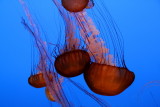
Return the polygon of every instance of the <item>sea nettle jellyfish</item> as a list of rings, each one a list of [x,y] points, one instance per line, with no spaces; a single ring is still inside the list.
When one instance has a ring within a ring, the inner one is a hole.
[[[49,100],[53,102],[57,102],[56,101],[54,97],[48,88],[46,86],[45,91],[46,96],[48,99]],[[59,82],[61,85],[64,79],[62,76],[60,79],[59,77]],[[53,74],[57,75],[54,73],[53,73]]]
[[[84,77],[88,85],[91,90],[98,94],[110,96],[116,95],[121,93],[122,92],[131,85],[134,80],[134,73],[128,70],[127,68],[123,67],[119,67],[106,64],[97,63],[98,62],[94,63],[92,63],[89,69],[89,70],[84,73]]]
[[[74,14],[81,29],[81,35],[84,39],[87,48],[89,53],[92,60],[92,62],[88,70],[85,70],[84,74],[84,78],[89,88],[94,92],[98,94],[103,95],[111,96],[119,94],[122,92],[131,85],[134,80],[135,76],[134,73],[129,70],[128,69],[125,64],[123,50],[123,42],[121,37],[119,37],[119,33],[116,26],[109,13],[108,14],[106,18],[102,16],[102,18],[98,19],[101,21],[97,21],[99,27],[104,29],[99,32],[96,28],[95,25],[92,20],[87,14],[84,10],[83,12],[76,13]],[[98,14],[103,14],[103,11],[99,11],[102,12]],[[108,33],[104,33],[104,31],[106,32]]]
[[[41,37],[40,32],[37,26],[33,20],[26,5],[23,0],[19,0],[22,5],[25,11],[29,23],[28,25],[24,19],[22,19],[22,23],[25,27],[31,34],[34,39],[35,45],[38,51],[38,55],[36,55],[39,59],[37,66],[36,65],[35,70],[37,70],[36,76],[40,73],[41,80],[43,76],[46,86],[46,90],[45,90],[47,98],[51,101],[59,103],[62,107],[71,107],[73,102],[70,102],[66,96],[65,90],[59,77],[61,76],[57,74],[59,73],[54,72],[54,59],[49,52],[50,52],[47,47],[48,45],[48,43],[43,41],[43,40]],[[72,51],[72,49],[77,52],[78,50],[78,55],[83,58],[82,56],[88,56],[84,58],[87,58],[89,56],[87,52],[81,48],[80,50],[80,46],[76,44],[78,43],[76,38],[75,40],[74,38],[72,36],[68,37],[66,35],[66,38],[73,38],[71,39],[65,39],[65,40],[67,44],[67,40],[74,40],[76,41],[76,43],[74,42],[70,42],[61,49],[63,50],[57,50],[59,51],[63,54],[66,50],[70,50],[68,52]],[[75,82],[69,79],[70,82],[79,89],[94,100],[96,103],[104,107],[107,107],[107,103],[102,100],[101,100],[81,87]],[[88,59],[90,63],[90,58],[88,58]],[[82,66],[84,62],[81,62]],[[81,54],[79,54],[79,49],[80,51]],[[86,55],[81,55],[84,53]],[[68,47],[72,47],[73,48],[68,48]],[[68,94],[71,95],[72,95],[72,93]],[[69,31],[71,30],[67,30],[65,31]],[[65,34],[69,34],[71,33],[67,33]],[[74,43],[74,45],[72,44]],[[74,57],[73,55],[72,57]],[[87,59],[83,59],[85,60]],[[73,93],[73,90],[72,91]]]
[[[28,83],[32,86],[36,88],[39,88],[46,87],[46,83],[42,72],[39,72],[35,74],[31,74],[29,78],[28,79]],[[52,81],[52,74],[49,74],[49,80]]]
[[[39,58],[39,63],[37,65],[34,70],[37,72],[40,72],[40,74],[38,73],[35,75],[30,77],[32,78],[36,76],[40,77],[40,81],[38,81],[40,84],[36,83],[39,85],[41,84],[40,82],[43,82],[49,91],[51,95],[52,95],[56,102],[62,105],[62,107],[69,107],[70,105],[67,98],[65,97],[63,89],[60,82],[58,74],[55,72],[54,71],[53,63],[54,61],[51,56],[47,48],[47,43],[41,39],[40,31],[39,30],[37,26],[33,20],[31,15],[27,7],[27,6],[23,0],[19,0],[19,1],[22,5],[24,9],[26,15],[29,22],[29,25],[26,23],[24,19],[22,19],[22,23],[29,32],[30,32],[34,39],[35,45],[37,48],[39,54],[37,55],[40,59]],[[31,79],[30,78],[29,81],[32,80],[33,83],[35,83],[35,81]],[[44,84],[43,85],[44,87]]]
[[[89,0],[61,0],[62,2],[63,7],[67,10],[71,12],[76,12],[83,11],[83,8],[84,10],[87,6],[89,2]]]
[[[75,50],[67,51],[65,52],[56,57],[55,64],[54,63],[57,72],[61,75],[67,77],[72,77],[77,76],[83,73],[88,66],[89,66],[90,62],[90,58],[89,54],[85,51],[84,50],[74,49]]]
[[[100,29],[101,30],[97,30],[92,20],[87,14],[83,8],[83,11],[78,12],[66,13],[74,17],[80,31],[80,35],[83,40],[87,50],[91,58],[92,62],[90,66],[84,70],[84,77],[87,84],[91,90],[98,94],[112,96],[112,95],[116,95],[122,92],[128,87],[131,85],[134,80],[135,76],[134,73],[127,69],[126,64],[125,66],[123,47],[123,42],[122,37],[119,36],[118,28],[105,7],[103,1],[99,1],[99,2],[94,1],[95,5],[91,13],[94,18],[93,18]],[[58,9],[61,10],[60,8],[60,4],[58,4],[56,0],[53,0],[56,5],[59,6]],[[65,8],[64,4],[63,7]],[[68,22],[67,19],[66,22]],[[61,14],[63,13],[62,11]]]
[[[59,10],[61,13],[63,20],[64,18],[65,24],[65,39],[64,43],[60,42],[56,44],[61,44],[61,45],[57,47],[54,51],[54,55],[55,59],[54,65],[57,72],[58,73],[63,76],[66,77],[73,77],[77,76],[81,74],[89,67],[90,61],[90,57],[87,51],[85,50],[84,43],[78,33],[78,28],[74,17],[70,15],[69,14],[68,16],[69,12],[65,11],[62,6],[57,4],[57,6]]]
[[[48,90],[50,89],[45,88],[45,92],[48,99],[49,100],[53,102],[55,102],[55,100],[50,91]]]
[[[28,83],[32,86],[36,88],[40,88],[48,86],[46,84],[46,82],[44,76],[43,71],[40,70],[43,70],[43,66],[45,66],[43,62],[46,61],[41,58],[43,57],[41,57],[37,60],[39,60],[39,63],[36,63],[37,58],[36,60],[35,57],[35,56],[33,58],[32,60],[33,60],[32,64],[33,63],[32,67],[33,66],[31,70],[31,74],[28,79]],[[48,71],[45,71],[47,74],[49,81],[53,81],[51,80],[53,79],[52,72]],[[33,55],[39,56],[39,54],[34,52],[34,53],[35,54]],[[24,22],[23,22],[24,24],[26,23]],[[35,66],[36,65],[38,66]]]

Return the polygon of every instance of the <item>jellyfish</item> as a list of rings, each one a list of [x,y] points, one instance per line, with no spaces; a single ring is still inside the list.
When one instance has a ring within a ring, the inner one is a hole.
[[[31,75],[28,79],[28,83],[32,86],[36,88],[39,88],[46,87],[46,83],[44,77],[43,78],[43,73],[42,72],[38,72],[38,73]],[[50,73],[49,78],[51,80],[52,80],[52,76]]]
[[[71,12],[77,12],[81,11],[86,8],[89,2],[89,0],[62,0],[62,4],[65,9]]]
[[[87,12],[83,11],[84,12],[73,13],[76,18],[78,25],[79,23],[81,33],[81,37],[84,39],[86,46],[91,58],[91,63],[88,70],[85,70],[84,74],[84,78],[89,88],[94,92],[101,95],[111,96],[120,94],[122,92],[130,86],[133,82],[135,78],[135,77],[134,73],[127,68],[124,59],[123,44],[123,40],[119,35],[117,26],[113,23],[115,22],[109,17],[108,23],[104,17],[104,21],[108,27],[109,31],[107,39],[104,38],[107,38],[103,36],[96,27],[93,21],[87,14]]]
[[[91,90],[96,93],[102,95],[111,96],[119,94],[122,92],[131,85],[134,80],[135,76],[133,72],[129,71],[127,68],[123,68],[115,66],[113,66],[105,64],[95,63],[96,62],[92,63],[89,69],[84,73],[84,77],[86,81],[86,82]]]
[[[32,30],[23,20],[23,23],[25,26],[33,36],[35,40],[36,45],[40,55],[40,62],[38,66],[38,70],[42,72],[46,85],[46,94],[49,100],[58,102],[64,107],[70,106],[70,103],[65,95],[64,90],[59,80],[59,75],[66,77],[74,77],[82,74],[84,75],[84,79],[90,89],[94,92],[101,95],[111,96],[120,94],[122,92],[127,88],[133,83],[135,77],[134,73],[129,70],[126,66],[124,59],[123,45],[123,41],[121,37],[119,37],[119,33],[116,26],[109,13],[108,12],[107,18],[103,17],[98,21],[104,20],[101,22],[96,21],[102,25],[103,30],[98,30],[95,24],[92,19],[85,10],[86,9],[92,7],[88,5],[88,1],[84,8],[78,11],[70,11],[66,9],[62,0],[62,5],[57,0],[53,0],[63,19],[65,23],[65,33],[64,37],[65,39],[64,43],[58,43],[59,45],[54,50],[52,56],[47,49],[47,43],[41,39],[39,31],[36,26],[31,19],[31,15],[26,14],[31,24]],[[68,78],[67,79],[85,93],[94,99],[97,103],[107,106],[103,102],[96,97],[85,90]],[[52,82],[49,77],[50,71],[52,76]],[[54,66],[57,72],[56,74],[54,70]],[[98,14],[101,14],[105,11],[100,11],[102,12]],[[108,33],[104,33],[105,30]]]
[[[90,63],[90,57],[87,51],[84,50],[80,45],[78,39],[74,38],[74,34],[68,33],[70,34],[66,34],[65,44],[63,46],[60,50],[60,52],[58,47],[58,53],[59,54],[55,55],[55,60],[54,65],[57,72],[58,73],[63,76],[66,77],[74,77],[79,75],[83,73],[87,68]],[[72,27],[69,27],[69,30],[73,30]],[[73,31],[72,33],[74,33]]]
[[[32,17],[27,7],[27,6],[23,0],[19,0],[23,7],[25,11],[29,24],[27,24],[25,20],[22,17],[22,23],[24,26],[31,34],[34,39],[35,44],[38,51],[39,61],[38,60],[38,65],[35,67],[36,71],[40,71],[34,75],[40,74],[44,79],[46,84],[46,90],[45,90],[47,98],[52,101],[54,101],[58,103],[63,107],[71,107],[71,104],[65,94],[64,90],[65,90],[62,85],[61,79],[59,79],[60,75],[56,72],[55,73],[54,64],[54,58],[50,52],[49,54],[49,51],[47,47],[48,45],[41,37],[40,31],[32,18]],[[86,51],[82,51],[83,47],[82,46],[80,51],[80,47],[77,41],[78,40],[72,37],[74,36],[69,36],[68,38],[67,36],[65,37],[70,39],[68,39],[66,39],[66,45],[62,46],[62,50],[57,50],[61,52],[61,53],[65,53],[66,51],[70,52],[75,51],[75,52],[79,51],[83,53],[83,52],[88,54]],[[69,81],[90,97],[99,104],[105,107],[107,107],[107,103],[105,102],[104,102],[92,94],[87,91],[83,88],[82,88],[75,82],[69,79]],[[77,42],[69,42],[67,43],[68,40],[74,40]],[[66,30],[69,31],[73,31],[71,30]],[[87,56],[85,53],[84,57],[85,55]],[[68,32],[67,34],[69,34]],[[71,39],[69,38],[73,38]],[[82,56],[81,54],[80,56]],[[69,47],[71,48],[68,48]]]
[[[100,30],[97,29],[96,26],[91,17],[90,18],[84,8],[82,11],[76,12],[66,12],[69,16],[73,16],[73,18],[72,23],[74,21],[78,26],[80,33],[80,37],[84,41],[85,47],[90,56],[91,60],[91,64],[87,66],[89,67],[84,70],[84,78],[89,88],[94,92],[98,94],[103,95],[111,96],[120,94],[122,92],[130,86],[133,82],[135,78],[135,76],[133,72],[128,69],[125,63],[124,58],[123,39],[119,30],[116,24],[108,11],[104,6],[103,0],[99,3],[95,1],[95,9],[97,6],[97,13],[101,16],[100,18],[96,17],[96,21],[99,25]],[[56,5],[60,11],[61,14],[64,14],[63,8],[61,8],[61,4],[57,3],[59,2],[55,0],[53,0]],[[68,35],[69,39],[73,35]],[[64,21],[68,22],[68,19]],[[72,37],[71,40],[75,40]],[[62,2],[63,7],[65,8],[63,4]],[[94,14],[94,11],[91,13]],[[94,15],[92,16],[96,16],[98,15]],[[100,8],[102,7],[103,9]]]
[[[62,45],[58,47],[55,50],[57,53],[54,52],[55,61],[54,64],[56,71],[61,75],[65,77],[74,77],[79,75],[83,73],[88,67],[90,63],[90,57],[88,53],[85,49],[84,44],[81,37],[76,33],[79,32],[78,27],[75,21],[75,19],[73,15],[69,15],[68,16],[69,12],[64,10],[64,9],[60,3],[56,1],[55,2],[56,4],[61,14],[61,15],[65,22],[66,27],[65,32],[65,37],[64,35],[65,40],[64,43],[57,43]]]
[[[87,67],[88,65],[89,67],[90,61],[90,57],[88,53],[86,51],[82,50],[72,50],[74,51],[69,51],[62,54],[57,57],[54,64],[57,72],[61,75],[67,77],[72,77],[77,76],[83,73]]]
[[[46,86],[45,91],[46,96],[48,99],[49,100],[53,102],[55,102],[56,101],[54,97],[48,88]],[[61,85],[64,79],[62,76],[59,80],[60,80],[60,83]]]
[[[26,20],[22,19],[22,23],[26,29],[30,32],[33,37],[35,41],[35,44],[38,50],[39,54],[39,62],[36,68],[35,69],[42,72],[44,80],[45,80],[46,86],[49,91],[52,95],[56,101],[57,102],[63,106],[63,107],[68,106],[70,105],[66,97],[64,96],[63,89],[60,83],[58,76],[54,71],[54,68],[50,65],[53,65],[53,60],[50,55],[48,49],[47,51],[47,46],[46,42],[44,42],[41,38],[41,36],[39,30],[37,26],[32,18],[32,17],[29,11],[27,6],[23,0],[19,0],[19,1],[22,5],[24,9],[26,15],[28,19],[30,24],[29,25],[24,21]],[[51,77],[49,76],[52,75]],[[53,79],[50,79],[51,78]]]
[[[113,51],[106,46],[105,43],[102,38],[98,37],[95,28],[92,26],[94,25],[90,18],[89,22],[85,17],[87,17],[84,13],[83,19],[80,20],[84,22],[83,23],[89,26],[89,28],[84,28],[89,30],[84,32],[81,34],[85,37],[86,34],[90,32],[93,32],[88,38],[86,42],[88,47],[88,50],[90,50],[90,56],[92,57],[93,61],[90,66],[89,69],[84,72],[84,78],[89,88],[94,92],[98,94],[103,95],[111,96],[119,94],[122,92],[132,84],[135,78],[135,77],[134,73],[129,70],[128,69],[125,64],[123,56],[123,48],[121,45],[119,38],[116,40],[112,39],[113,43],[111,44],[114,50]],[[115,53],[111,54],[110,50]]]
[[[41,88],[46,86],[45,79],[44,81],[43,74],[42,73],[38,73],[40,74],[32,75],[28,78],[28,83],[32,86],[36,88]]]
[[[50,91],[48,90],[50,89],[45,88],[45,93],[48,99],[49,100],[53,102],[55,102],[55,100]]]

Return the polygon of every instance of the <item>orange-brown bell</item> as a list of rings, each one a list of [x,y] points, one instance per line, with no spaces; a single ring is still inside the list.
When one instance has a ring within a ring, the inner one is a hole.
[[[48,99],[49,100],[55,102],[55,100],[48,88],[45,88],[45,93]]]
[[[88,4],[89,0],[62,0],[62,4],[65,9],[71,12],[79,12],[83,10],[85,7],[86,9],[86,7]]]
[[[90,63],[90,58],[89,54],[85,51],[81,50],[74,50],[72,51],[66,52],[57,57],[54,64],[55,64],[56,71],[61,75],[67,77],[72,77],[77,76],[84,72],[86,70]]]
[[[39,74],[31,75],[28,79],[28,83],[32,86],[36,88],[41,88],[46,86],[46,84],[45,80],[43,76],[43,73],[37,73]],[[49,77],[51,81],[52,77],[51,72],[49,76]]]
[[[85,71],[84,76],[86,82],[90,89],[94,92],[101,95],[111,96],[119,94],[125,90],[125,89],[131,85],[134,80],[135,76],[133,72],[130,71],[126,68],[122,68],[114,66],[112,66],[104,64],[92,63],[87,71]]]

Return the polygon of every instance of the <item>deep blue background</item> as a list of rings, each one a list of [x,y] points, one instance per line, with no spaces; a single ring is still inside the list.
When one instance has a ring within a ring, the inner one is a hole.
[[[160,0],[106,0],[105,2],[111,14],[115,20],[119,27],[123,35],[125,43],[125,58],[127,66],[131,70],[136,74],[136,78],[134,83],[126,90],[122,94],[115,96],[110,97],[106,96],[101,98],[105,99],[112,107],[156,107],[160,106],[160,88],[158,85],[146,88],[142,91],[142,87],[147,83],[154,80],[160,80],[160,19]],[[27,82],[28,76],[30,75],[31,59],[31,48],[32,38],[30,34],[25,30],[21,23],[21,16],[25,17],[22,7],[17,0],[0,0],[0,84],[0,107],[50,107],[50,102],[46,98],[44,93],[44,89],[36,89],[31,87]],[[51,0],[33,0],[29,2],[29,7],[34,15],[37,15],[39,21],[41,25],[45,31],[49,36],[52,36],[53,42],[57,40],[56,24],[61,23],[55,20],[60,17],[54,5]],[[89,97],[79,95],[77,94],[78,99],[81,100],[83,105],[87,105],[86,107],[94,107],[93,101],[88,102],[88,104],[82,102]],[[80,76],[77,80],[85,86],[83,79]],[[76,93],[81,93],[80,91],[76,91]]]

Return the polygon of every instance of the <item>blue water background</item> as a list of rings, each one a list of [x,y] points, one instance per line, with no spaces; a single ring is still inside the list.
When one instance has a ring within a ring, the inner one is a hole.
[[[119,27],[123,35],[125,44],[125,59],[127,67],[135,73],[136,78],[133,84],[126,90],[122,94],[115,96],[110,97],[108,96],[103,97],[96,95],[106,100],[112,107],[160,107],[160,86],[157,85],[141,90],[145,84],[151,81],[156,81],[160,80],[160,0],[106,0],[105,3],[112,16]],[[51,103],[47,99],[44,92],[44,88],[40,89],[36,89],[30,86],[27,82],[31,69],[31,50],[32,38],[30,34],[24,28],[21,23],[21,17],[25,17],[23,9],[18,0],[0,0],[0,84],[0,107],[50,107]],[[56,30],[56,25],[60,24],[55,19],[60,17],[54,5],[51,0],[35,0],[33,1],[29,0],[29,7],[31,11],[37,18],[47,35],[53,36],[53,42],[57,41],[58,35]],[[82,100],[83,105],[88,105],[84,107],[96,107],[93,103],[94,101],[87,102],[88,104],[83,103],[88,97],[79,95],[77,94],[77,99]],[[78,81],[85,86],[83,78],[78,78],[77,82]],[[74,91],[77,93],[82,93],[79,91]],[[72,95],[75,96],[76,94]]]

